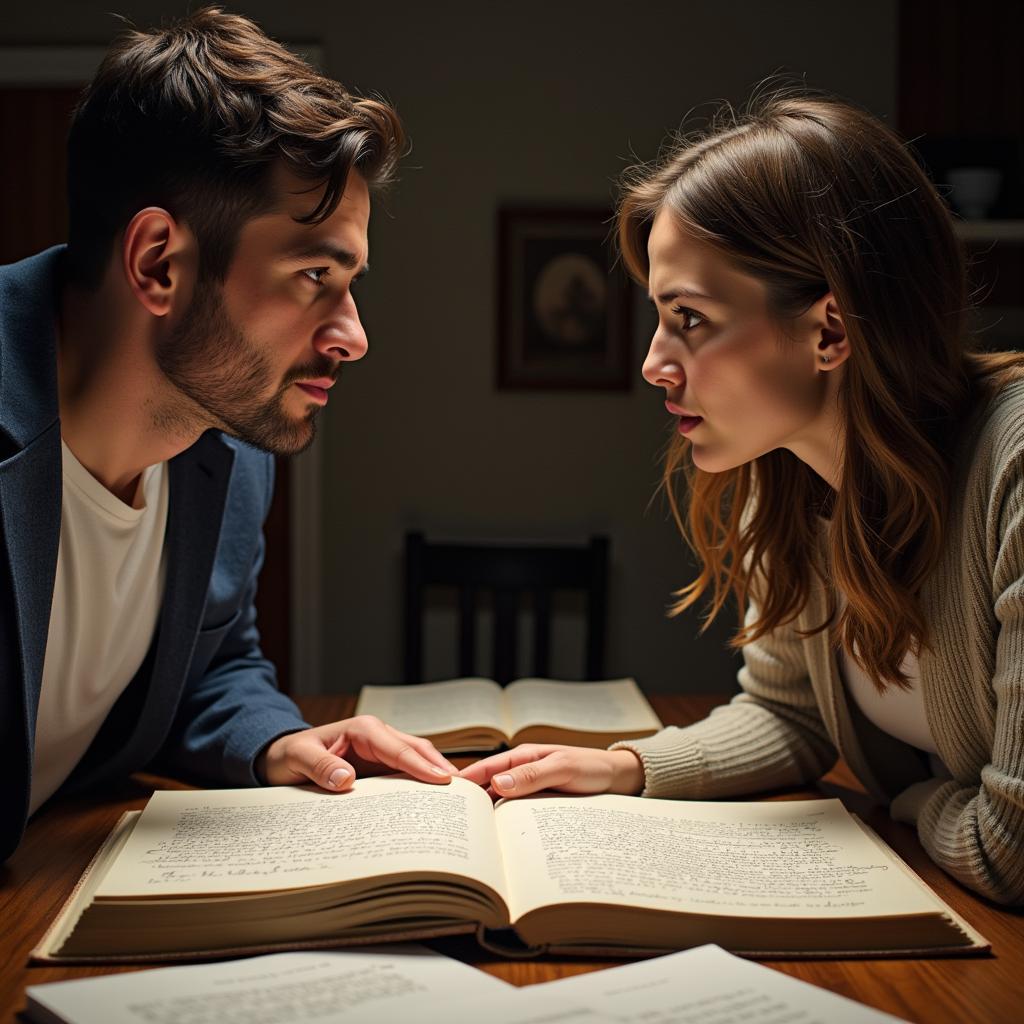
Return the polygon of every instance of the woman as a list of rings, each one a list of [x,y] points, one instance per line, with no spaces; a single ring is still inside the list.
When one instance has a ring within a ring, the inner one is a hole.
[[[618,235],[627,268],[649,291],[660,318],[642,373],[663,395],[677,426],[663,476],[678,524],[699,558],[700,575],[677,593],[676,613],[708,597],[712,619],[733,593],[747,615],[733,643],[742,648],[741,694],[701,722],[602,750],[525,745],[474,764],[462,774],[508,798],[550,788],[572,793],[617,792],[657,797],[710,798],[811,783],[842,758],[896,819],[914,824],[929,856],[964,884],[1002,904],[1024,900],[1024,356],[972,352],[963,321],[967,304],[963,256],[948,211],[896,136],[874,118],[834,98],[789,91],[758,99],[744,116],[728,115],[629,180],[618,214]],[[674,490],[685,479],[686,508]]]

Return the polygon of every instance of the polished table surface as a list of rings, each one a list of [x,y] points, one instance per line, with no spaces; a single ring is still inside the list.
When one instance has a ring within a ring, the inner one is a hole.
[[[860,815],[911,865],[932,888],[992,943],[992,955],[957,958],[885,960],[791,960],[766,962],[772,968],[914,1022],[1006,1023],[1024,1020],[1024,922],[1019,912],[1001,909],[966,891],[931,863],[910,828],[891,821],[885,811],[873,806],[841,765],[813,789],[772,794],[773,800],[839,796],[850,810]],[[12,1020],[23,1006],[26,985],[139,968],[27,966],[28,956],[102,841],[124,811],[142,808],[154,788],[182,788],[180,784],[151,776],[135,776],[118,789],[87,797],[53,801],[30,823],[20,847],[0,873],[0,1021]],[[507,961],[479,949],[473,941],[459,937],[432,942],[433,947],[514,984],[525,985],[613,965],[620,960],[586,961],[552,957],[529,961]],[[684,724],[701,718],[724,697],[651,696],[651,700],[665,724]],[[319,724],[351,714],[354,700],[346,697],[299,698],[306,719]]]

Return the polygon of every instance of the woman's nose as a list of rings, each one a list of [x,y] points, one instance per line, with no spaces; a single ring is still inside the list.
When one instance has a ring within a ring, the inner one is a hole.
[[[658,334],[655,334],[642,368],[642,374],[645,380],[653,386],[667,388],[680,388],[685,382],[685,372],[679,360],[674,358],[659,341]]]

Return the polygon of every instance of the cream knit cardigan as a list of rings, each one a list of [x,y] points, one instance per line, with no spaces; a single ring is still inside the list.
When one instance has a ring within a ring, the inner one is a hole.
[[[924,848],[937,864],[968,887],[1002,904],[1024,904],[1024,381],[1009,386],[964,426],[959,473],[943,556],[921,595],[931,634],[931,648],[920,652],[919,667],[927,720],[951,779],[932,777],[924,754],[874,727],[846,697],[826,630],[804,640],[796,634],[820,624],[827,613],[827,593],[819,583],[798,620],[745,647],[739,677],[742,693],[702,721],[684,728],[670,727],[647,739],[614,744],[634,751],[644,763],[646,797],[713,798],[811,783],[829,770],[840,755],[875,798],[889,803],[893,818],[915,825]]]

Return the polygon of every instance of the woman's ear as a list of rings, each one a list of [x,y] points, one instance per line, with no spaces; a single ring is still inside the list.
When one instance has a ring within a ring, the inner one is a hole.
[[[850,347],[842,315],[832,293],[828,292],[819,299],[808,311],[813,335],[816,369],[826,372],[833,370],[844,363],[850,355]]]

